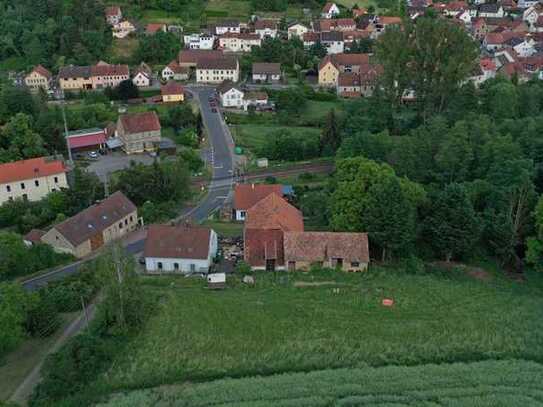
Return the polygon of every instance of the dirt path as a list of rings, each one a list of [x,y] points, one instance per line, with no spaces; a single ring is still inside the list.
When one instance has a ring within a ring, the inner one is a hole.
[[[15,391],[10,398],[10,401],[18,403],[22,405],[26,405],[28,400],[34,389],[41,379],[41,368],[47,356],[59,350],[61,346],[65,344],[67,340],[74,336],[84,329],[87,325],[87,323],[93,319],[96,313],[96,302],[94,302],[87,307],[87,311],[82,311],[80,315],[66,328],[62,334],[40,361],[27,376]]]

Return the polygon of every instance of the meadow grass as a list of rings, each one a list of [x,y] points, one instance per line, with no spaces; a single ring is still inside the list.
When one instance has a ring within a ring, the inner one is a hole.
[[[237,18],[246,22],[250,15],[250,2],[242,0],[209,0],[204,10],[204,12],[207,16],[208,21],[220,21],[221,19],[232,18]]]
[[[207,220],[202,224],[213,229],[218,235],[226,237],[239,237],[243,235],[243,224],[238,222],[227,222],[216,220]]]
[[[233,131],[232,133],[235,139],[236,145],[249,149],[253,152],[257,151],[265,145],[266,141],[279,131],[283,130],[291,132],[294,136],[305,137],[309,135],[320,135],[320,129],[316,128],[306,127],[280,126],[276,125],[254,125],[248,124],[246,125],[239,125],[231,127]]]
[[[462,363],[405,367],[392,366],[388,367],[327,370],[304,373],[295,373],[264,377],[256,377],[237,379],[227,379],[192,385],[178,385],[142,390],[116,395],[100,407],[134,407],[154,405],[167,406],[185,406],[196,407],[213,405],[228,407],[335,406],[360,406],[393,405],[397,407],[406,406],[473,406],[482,407],[509,406],[530,406],[541,405],[542,392],[540,386],[543,381],[543,365],[528,361],[512,360],[508,361],[485,361],[466,364]]]
[[[463,362],[506,358],[542,361],[543,349],[543,300],[541,286],[509,282],[495,277],[490,281],[479,281],[456,271],[419,274],[408,274],[387,269],[374,268],[365,274],[347,274],[334,272],[275,274],[256,273],[257,286],[247,287],[240,283],[240,276],[230,277],[226,291],[211,292],[205,288],[205,281],[174,278],[146,281],[161,293],[162,301],[155,314],[141,332],[116,359],[109,371],[101,380],[107,391],[139,388],[186,381],[204,381],[228,377],[239,377],[353,367]],[[396,304],[391,308],[381,306],[382,298],[393,298]]]

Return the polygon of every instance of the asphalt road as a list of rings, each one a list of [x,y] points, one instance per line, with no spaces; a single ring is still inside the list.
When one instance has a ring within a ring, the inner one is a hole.
[[[204,125],[207,131],[212,152],[212,179],[206,196],[199,204],[182,215],[181,219],[191,219],[197,222],[203,221],[214,211],[221,207],[231,191],[233,180],[233,140],[220,112],[212,112],[209,101],[209,97],[215,94],[215,89],[207,87],[189,87],[188,89],[200,103],[202,117]],[[69,275],[77,273],[82,264],[91,259],[85,259],[54,270],[50,272],[37,277],[31,278],[22,282],[24,288],[31,291],[35,290],[51,281],[59,280]],[[143,239],[124,246],[127,252],[133,254],[143,251],[144,243]]]

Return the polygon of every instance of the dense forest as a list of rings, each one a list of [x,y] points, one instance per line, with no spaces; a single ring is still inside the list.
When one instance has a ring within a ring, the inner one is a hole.
[[[104,5],[99,1],[75,0],[45,0],[41,1],[23,0],[0,0],[0,61],[12,61],[11,68],[18,69],[24,69],[40,63],[50,68],[61,66],[68,63],[89,64],[98,61],[110,46],[112,37],[104,18]]]

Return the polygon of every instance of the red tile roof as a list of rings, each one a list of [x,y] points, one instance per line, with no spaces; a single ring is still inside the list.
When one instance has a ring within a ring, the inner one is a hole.
[[[285,261],[304,261],[311,262],[326,261],[333,258],[341,258],[345,262],[352,262],[369,263],[369,256],[368,237],[366,233],[317,232],[284,232],[284,249]]]
[[[41,157],[24,160],[0,164],[0,184],[2,184],[48,176],[67,172],[67,169],[62,161],[48,157]]]
[[[102,64],[98,64],[91,67],[91,76],[129,76],[129,70],[128,65],[122,65]]]
[[[36,229],[32,229],[31,231],[26,234],[23,238],[24,241],[27,241],[33,243],[33,244],[41,242],[41,238],[46,232],[42,230]]]
[[[105,229],[134,212],[137,208],[122,192],[118,191],[99,203],[91,206],[74,216],[53,227],[75,247],[86,241],[97,234],[102,233]]]
[[[197,64],[199,60],[206,59],[218,59],[223,57],[223,53],[222,50],[183,50],[179,52],[178,59],[180,63],[188,63]]]
[[[169,81],[168,83],[162,86],[161,87],[161,94],[162,96],[175,95],[180,95],[184,94],[184,87],[180,84],[174,81]]]
[[[266,197],[272,193],[275,193],[283,197],[282,189],[282,185],[258,184],[236,184],[234,190],[234,209],[239,210],[247,210]]]
[[[250,229],[276,229],[286,231],[303,231],[304,229],[302,213],[298,209],[291,205],[279,195],[275,192],[262,199],[246,212],[245,228]]]
[[[212,229],[198,226],[188,226],[150,225],[148,231],[145,243],[144,252],[145,257],[175,258],[190,259],[207,259],[209,255],[210,242]]]
[[[177,61],[173,61],[168,64],[168,68],[170,68],[172,72],[177,73],[189,73],[189,68],[180,66],[178,62]]]
[[[35,72],[47,78],[47,79],[51,79],[52,77],[52,75],[50,71],[49,71],[40,64],[33,68],[32,72]]]
[[[319,70],[323,68],[327,63],[331,62],[336,67],[349,65],[353,66],[357,66],[368,65],[370,61],[369,58],[369,54],[362,54],[364,53],[356,54],[351,54],[339,53],[325,56],[322,60],[319,65]]]
[[[257,20],[254,25],[255,29],[256,30],[260,30],[269,29],[273,30],[277,29],[277,22],[273,20],[269,20],[264,19],[260,20]]]
[[[155,111],[147,112],[129,114],[121,115],[119,118],[125,131],[128,133],[138,133],[152,131],[157,131],[161,129],[160,121]]]
[[[150,23],[146,25],[146,30],[145,28],[146,33],[151,34],[157,33],[159,31],[164,31],[166,26],[164,23]]]

